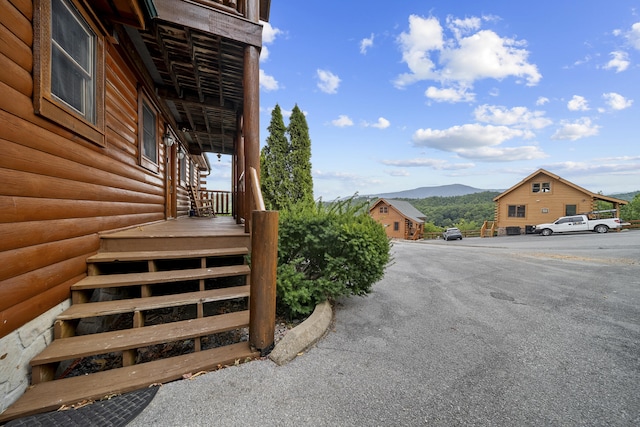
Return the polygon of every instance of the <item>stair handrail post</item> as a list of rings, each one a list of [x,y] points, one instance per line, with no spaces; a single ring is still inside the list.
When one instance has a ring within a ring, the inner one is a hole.
[[[256,210],[252,212],[251,255],[250,304],[249,343],[254,347],[264,356],[271,352],[274,346],[276,299],[276,281],[278,242],[278,225],[279,215],[278,211]]]

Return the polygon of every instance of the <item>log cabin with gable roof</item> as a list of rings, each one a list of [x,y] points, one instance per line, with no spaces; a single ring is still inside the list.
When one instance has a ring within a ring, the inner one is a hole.
[[[398,200],[379,198],[372,206],[369,211],[371,217],[384,226],[386,234],[390,238],[395,238],[409,240],[416,240],[424,238],[424,224],[427,217],[408,202]]]
[[[7,0],[0,2],[0,209],[0,383],[4,393],[0,405],[0,423],[69,404],[177,379],[184,374],[254,357],[272,347],[275,316],[275,267],[277,252],[277,212],[264,211],[259,187],[259,57],[262,44],[262,23],[269,20],[270,0]],[[193,197],[220,200],[201,185],[210,167],[205,153],[230,155],[232,166],[231,190],[216,205],[218,217],[188,218],[194,212]],[[60,363],[111,351],[120,352],[123,366],[108,372],[60,379]],[[174,358],[139,364],[139,347],[190,340],[193,352]],[[80,326],[87,320],[108,315],[128,316],[129,328],[116,339],[100,328],[82,336]],[[146,314],[152,310],[192,306],[192,318],[152,327],[164,333],[148,334]],[[250,339],[221,349],[204,349],[204,337],[248,326]],[[247,309],[219,316],[210,315],[212,302],[241,298]],[[110,291],[119,289],[135,298],[107,301]],[[226,278],[236,284],[225,287],[219,283]],[[244,257],[251,254],[253,275]]]
[[[620,206],[627,204],[627,201],[594,193],[568,181],[544,169],[539,169],[493,199],[495,203],[495,225],[499,235],[524,233],[532,226],[543,223],[549,223],[560,217],[596,211],[598,201],[603,201],[611,204],[612,208],[620,215]],[[516,229],[517,233],[510,232]]]

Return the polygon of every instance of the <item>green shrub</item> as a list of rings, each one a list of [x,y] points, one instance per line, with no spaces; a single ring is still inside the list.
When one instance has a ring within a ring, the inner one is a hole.
[[[385,233],[384,228],[369,216],[366,202],[355,205],[351,199],[326,205],[321,202],[315,205],[298,204],[280,212],[277,284],[278,312],[291,317],[302,317],[310,314],[319,302],[344,296],[369,294],[373,284],[382,278],[384,271],[390,259],[390,242]]]

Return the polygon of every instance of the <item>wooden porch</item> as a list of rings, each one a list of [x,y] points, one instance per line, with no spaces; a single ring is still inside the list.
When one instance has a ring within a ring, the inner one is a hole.
[[[87,259],[87,277],[71,287],[72,306],[58,316],[54,326],[54,342],[31,361],[32,385],[20,399],[0,415],[0,423],[21,417],[53,410],[85,400],[98,400],[108,396],[182,378],[186,374],[210,370],[254,359],[272,348],[275,323],[275,265],[264,266],[261,260],[272,256],[261,249],[252,254],[251,235],[232,217],[183,217],[176,219],[101,234],[100,251]],[[72,365],[93,357],[119,359],[119,366],[85,375],[69,376]],[[169,346],[172,351],[168,357],[147,359],[148,349]],[[241,339],[213,347],[210,342],[220,342],[216,336],[229,333]],[[275,220],[277,242],[277,213],[254,211],[254,221],[259,221],[262,215]],[[272,240],[255,231],[252,236],[260,238],[259,247]],[[100,325],[97,330],[89,330],[83,325],[87,322]],[[158,313],[172,313],[168,322],[166,316],[160,321]],[[249,254],[253,259],[252,272],[247,262]],[[175,343],[181,343],[177,356]]]

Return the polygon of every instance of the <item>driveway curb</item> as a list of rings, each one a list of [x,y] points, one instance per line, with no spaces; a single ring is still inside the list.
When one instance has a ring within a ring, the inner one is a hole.
[[[269,358],[278,365],[283,365],[294,359],[297,355],[315,343],[324,335],[332,321],[333,315],[331,304],[327,301],[317,305],[312,314],[298,326],[292,329],[278,342],[273,351],[269,354]]]

